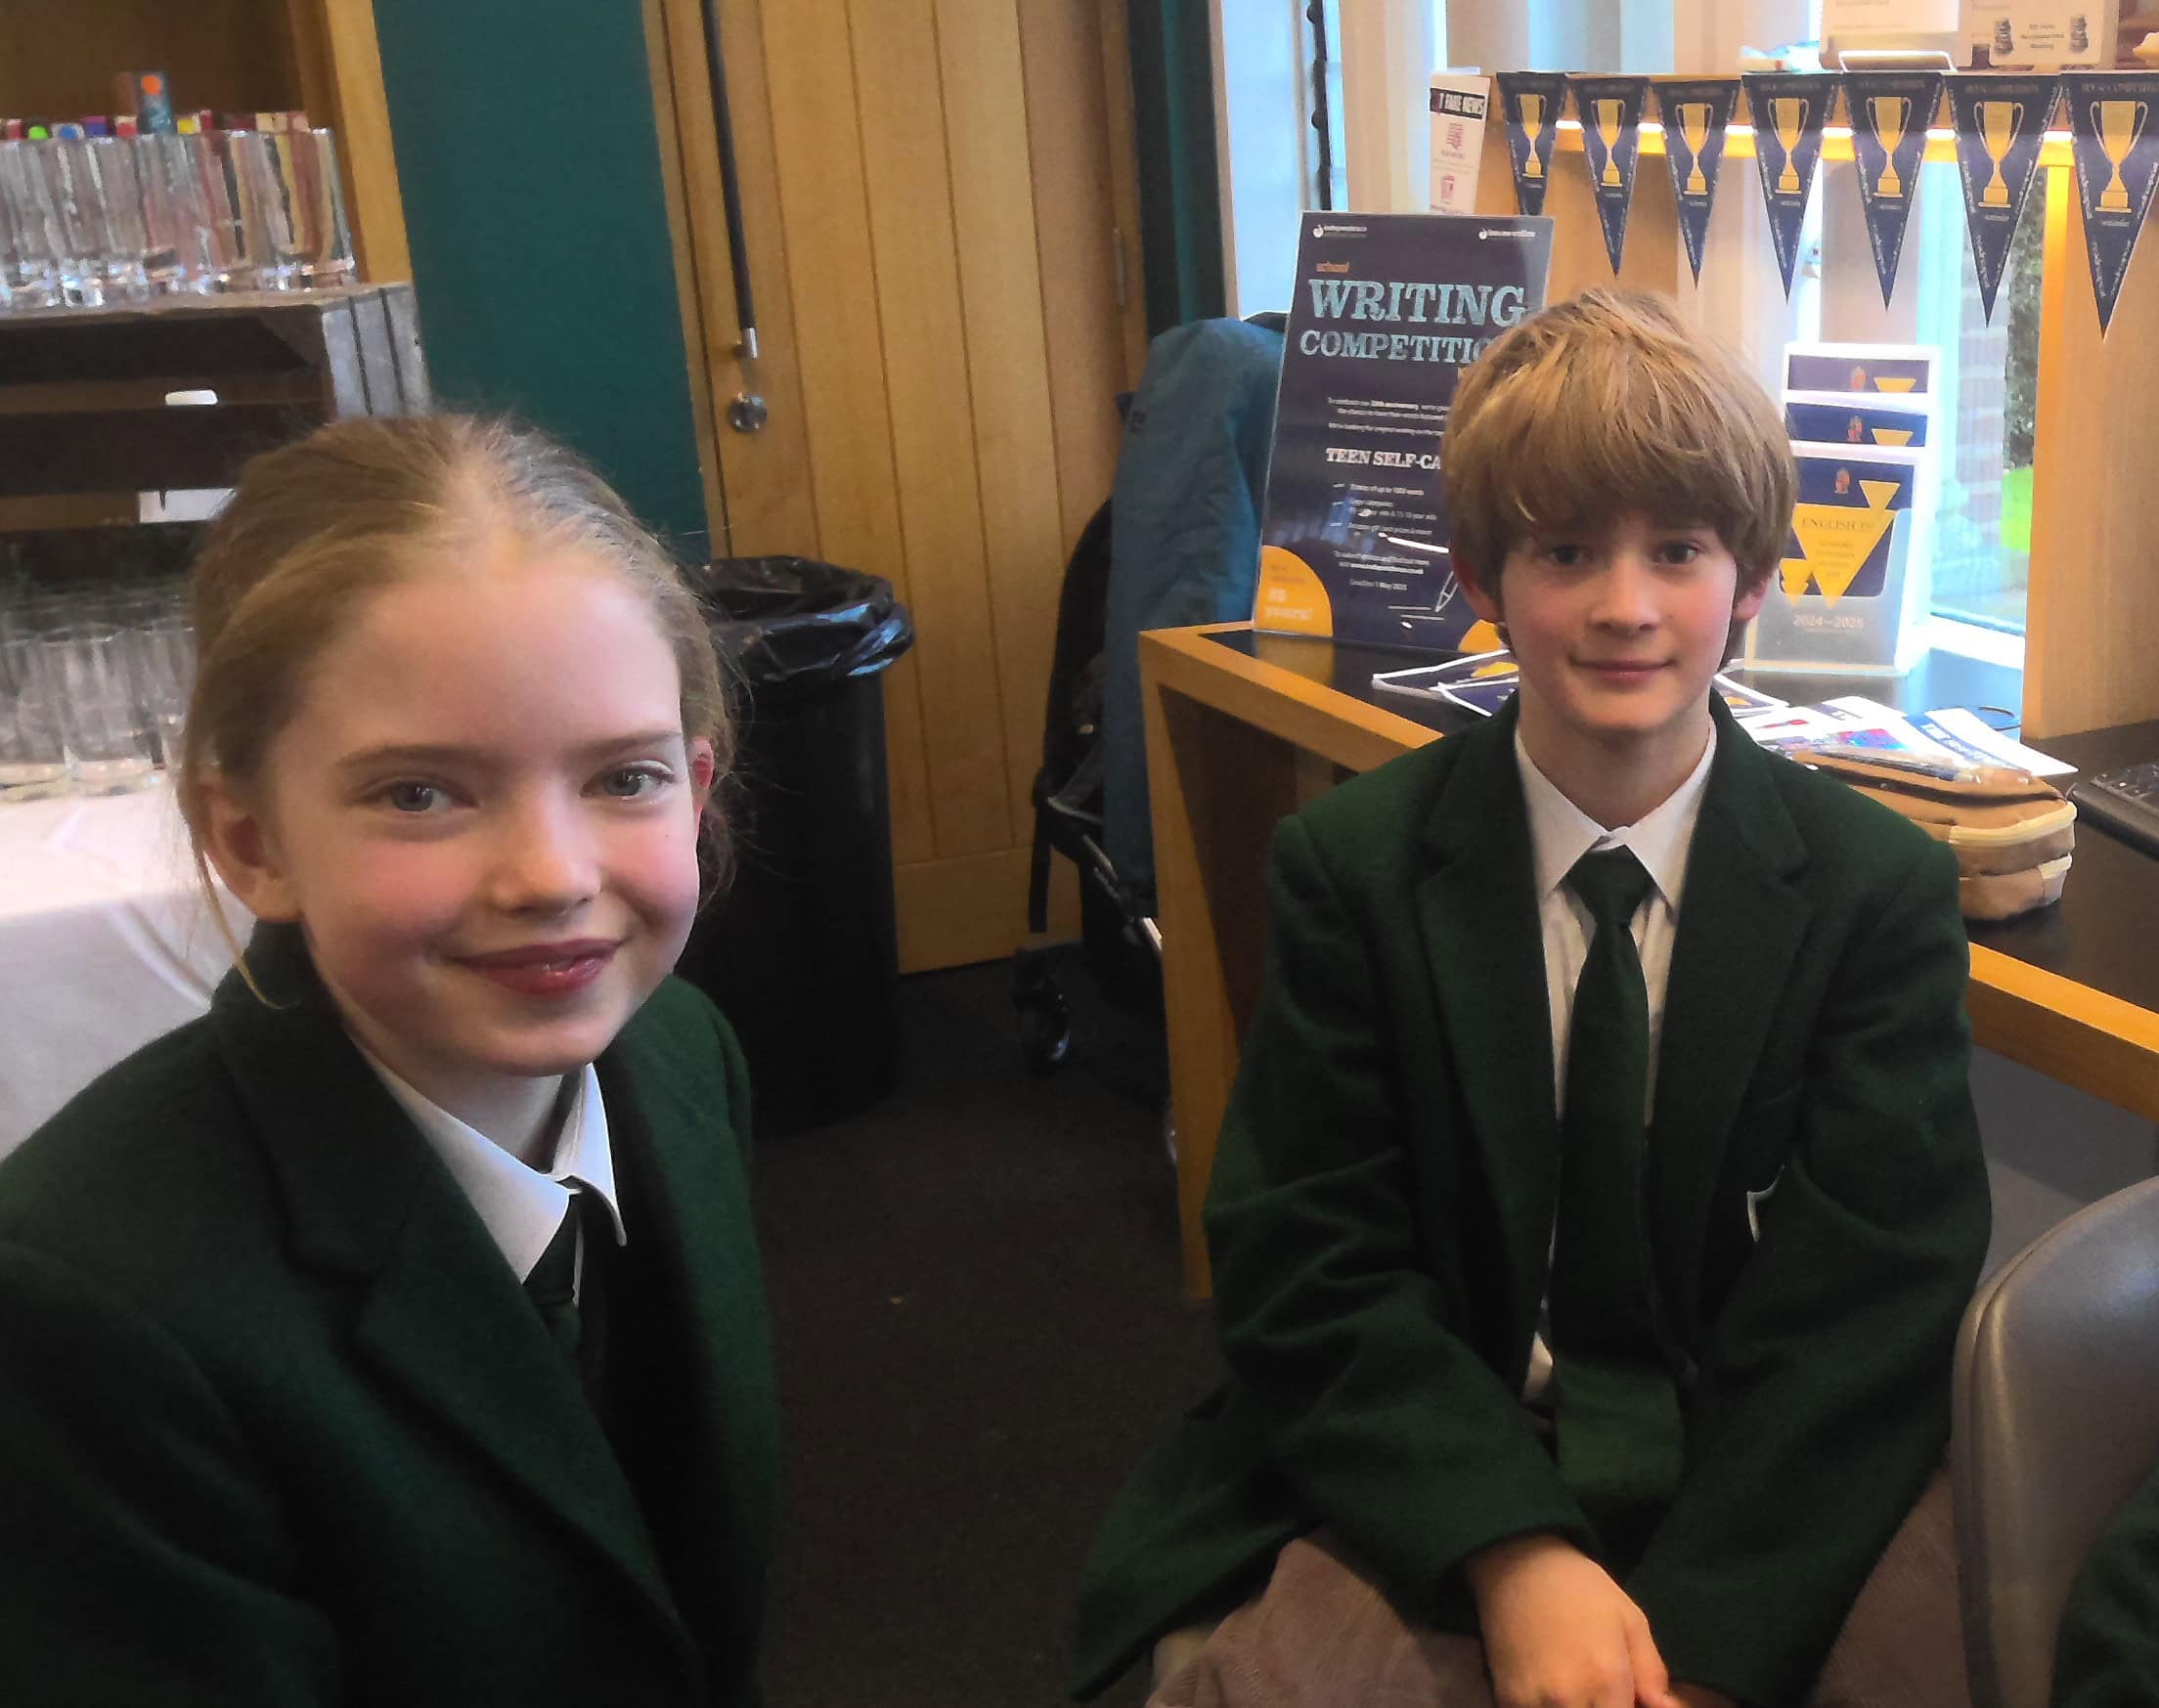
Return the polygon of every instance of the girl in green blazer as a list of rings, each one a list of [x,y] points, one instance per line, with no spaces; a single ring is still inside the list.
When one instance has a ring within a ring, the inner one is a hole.
[[[772,1375],[744,1175],[747,1093],[741,1056],[718,1012],[669,973],[691,924],[728,744],[723,691],[701,615],[665,556],[598,479],[538,436],[463,417],[342,422],[252,462],[199,555],[192,593],[200,665],[175,785],[198,851],[259,923],[207,1016],[153,1043],[91,1085],[0,1166],[0,1668],[11,1704],[748,1704],[771,1549],[777,1438]]]

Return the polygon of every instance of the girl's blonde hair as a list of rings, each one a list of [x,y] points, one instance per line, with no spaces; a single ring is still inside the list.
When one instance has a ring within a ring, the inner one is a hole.
[[[242,791],[259,791],[270,746],[294,712],[310,663],[368,597],[423,568],[428,557],[505,531],[536,548],[576,548],[609,565],[645,599],[677,661],[683,734],[713,747],[716,793],[733,759],[733,729],[725,683],[701,607],[666,549],[639,524],[615,491],[571,452],[536,430],[497,418],[443,415],[410,418],[357,418],[330,424],[245,463],[232,500],[208,529],[195,559],[189,592],[199,663],[183,734],[177,791],[205,886],[208,808],[204,781],[214,773]],[[727,815],[716,808],[705,812],[702,834],[715,879],[727,866]]]
[[[1541,312],[1507,331],[1463,373],[1445,429],[1442,460],[1452,554],[1491,586],[1496,584],[1510,547],[1525,539],[1602,525],[1622,512],[1642,512],[1662,525],[1707,524],[1737,560],[1742,594],[1762,586],[1784,554],[1796,493],[1796,470],[1780,414],[1750,372],[1657,295],[1602,287]]]

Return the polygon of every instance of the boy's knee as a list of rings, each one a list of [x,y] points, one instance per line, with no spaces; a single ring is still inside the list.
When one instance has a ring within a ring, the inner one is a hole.
[[[1177,1628],[1157,1641],[1153,1652],[1151,1687],[1157,1691],[1199,1654],[1217,1627],[1219,1621],[1208,1621]]]

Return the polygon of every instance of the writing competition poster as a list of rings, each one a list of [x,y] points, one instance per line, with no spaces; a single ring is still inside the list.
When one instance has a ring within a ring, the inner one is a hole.
[[[1437,649],[1457,649],[1476,619],[1451,574],[1440,464],[1441,441],[1459,373],[1495,338],[1543,304],[1551,257],[1552,222],[1542,217],[1307,214],[1300,239],[1296,292],[1288,322],[1266,495],[1255,622],[1260,630]]]

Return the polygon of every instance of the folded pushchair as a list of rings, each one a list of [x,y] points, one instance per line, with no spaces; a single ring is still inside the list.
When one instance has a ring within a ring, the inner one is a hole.
[[[1027,940],[1015,956],[1013,989],[1025,1060],[1039,1073],[1063,1062],[1070,1045],[1069,1010],[1046,958],[1047,896],[1052,852],[1074,860],[1081,875],[1082,941],[1091,974],[1115,996],[1159,988],[1160,963],[1137,646],[1141,630],[1249,618],[1256,580],[1259,521],[1282,345],[1279,315],[1252,321],[1209,320],[1170,329],[1154,340],[1139,390],[1129,400],[1112,498],[1088,522],[1064,575],[1045,719],[1043,761],[1033,790],[1035,817]]]

